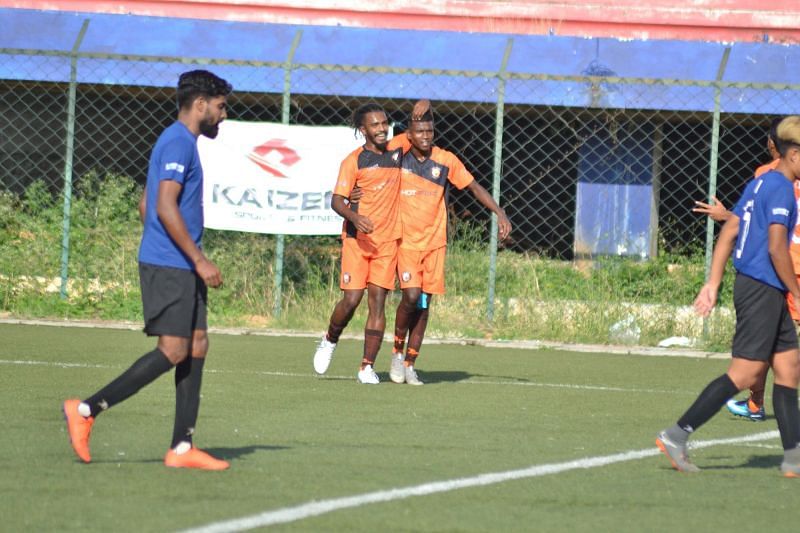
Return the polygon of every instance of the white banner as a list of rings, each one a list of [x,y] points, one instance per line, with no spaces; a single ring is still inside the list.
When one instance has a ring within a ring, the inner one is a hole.
[[[198,146],[204,173],[204,207],[205,227],[209,228],[275,234],[322,235],[340,234],[343,219],[330,208],[332,189],[335,184],[341,161],[353,150],[363,143],[363,137],[355,138],[352,128],[315,126],[287,125],[271,123],[241,122],[226,120],[220,126],[217,138],[212,140],[200,135]]]

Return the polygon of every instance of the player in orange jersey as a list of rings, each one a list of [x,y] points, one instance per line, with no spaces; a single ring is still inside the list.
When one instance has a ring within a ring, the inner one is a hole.
[[[431,295],[444,293],[444,267],[447,238],[446,234],[447,220],[445,194],[448,184],[470,191],[478,201],[498,216],[498,231],[501,241],[511,233],[511,224],[503,209],[499,207],[490,194],[482,187],[454,154],[433,145],[434,133],[433,114],[429,112],[420,118],[412,118],[406,135],[411,145],[410,151],[403,156],[400,189],[400,217],[402,224],[402,237],[399,250],[397,271],[403,296],[396,312],[394,345],[389,377],[396,383],[423,385],[414,368],[427,325]],[[408,347],[404,356],[403,350],[408,334]]]
[[[766,381],[766,371],[751,389],[749,397],[742,400],[731,399],[726,406],[732,414],[755,421],[765,421],[764,396]],[[777,128],[784,117],[778,117],[771,121],[766,147],[772,161],[762,165],[755,170],[754,177],[757,178],[769,171],[776,168],[780,159],[780,155],[776,146],[777,140]],[[710,216],[713,220],[723,223],[733,215],[716,197],[712,197],[714,204],[709,204],[699,201],[695,202],[694,212]],[[795,273],[800,272],[800,224],[794,228],[790,249],[790,253]],[[791,295],[787,293],[787,303],[792,318],[796,323],[800,323],[800,312]],[[800,182],[794,182],[795,197],[800,202]],[[800,275],[797,279],[800,283]]]
[[[389,126],[386,114],[379,104],[370,103],[361,106],[353,113],[352,126],[365,137],[365,143],[346,157],[341,164],[332,199],[332,209],[345,219],[343,228],[340,288],[343,292],[342,298],[336,305],[331,316],[327,333],[321,339],[313,359],[314,369],[320,375],[327,371],[340,335],[352,317],[367,289],[369,311],[365,328],[365,338],[362,362],[357,375],[358,382],[366,384],[378,384],[380,380],[374,370],[374,363],[381,345],[385,328],[385,299],[388,292],[394,289],[398,242],[401,234],[399,213],[400,167],[404,151],[410,147],[407,137],[400,135],[389,141]],[[415,106],[411,116],[420,116],[428,110],[429,102],[422,99]],[[359,201],[348,204],[346,201],[356,187],[362,192]]]

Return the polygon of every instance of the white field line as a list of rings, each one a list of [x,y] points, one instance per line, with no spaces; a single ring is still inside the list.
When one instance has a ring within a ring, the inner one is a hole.
[[[522,381],[506,381],[476,380],[468,379],[454,381],[450,383],[460,385],[520,386],[594,391],[605,392],[639,393],[652,394],[694,394],[693,392],[685,391],[613,387],[594,385],[586,385],[562,383],[545,383]],[[121,369],[124,367],[117,365],[112,365],[77,363],[28,360],[6,360],[0,359],[0,364],[28,366],[47,366],[63,368],[82,368]],[[248,371],[247,373],[267,376],[301,378],[318,377],[313,373],[297,373],[274,371]],[[330,380],[355,380],[355,376],[335,375],[327,375],[317,379]],[[240,372],[224,370],[206,369],[205,373],[236,374]]]
[[[688,348],[665,348],[642,346],[627,346],[596,344],[574,344],[561,342],[532,340],[504,341],[469,338],[443,338],[429,337],[425,339],[425,344],[452,345],[537,350],[545,349],[561,351],[603,354],[657,356],[673,356],[715,359],[726,359],[730,357],[729,352],[709,352]],[[143,325],[138,322],[124,322],[76,320],[20,319],[0,316],[0,324],[101,329],[109,329],[141,331]],[[293,337],[298,338],[320,339],[320,332],[285,330],[275,330],[259,328],[234,328],[210,327],[208,333],[239,336]],[[347,340],[363,340],[363,334],[353,333],[345,333],[339,338]],[[393,342],[393,336],[388,332],[383,339],[388,342]]]
[[[221,533],[245,531],[250,529],[292,522],[344,509],[353,508],[375,503],[396,501],[412,497],[452,491],[466,488],[491,485],[509,481],[551,475],[578,469],[589,469],[656,456],[661,452],[654,447],[648,449],[628,451],[611,455],[585,458],[566,462],[537,465],[522,469],[502,472],[488,473],[470,477],[425,483],[420,485],[378,491],[351,496],[318,501],[314,501],[239,518],[216,522],[195,528],[183,530],[187,533]],[[779,436],[778,431],[769,431],[746,436],[693,442],[690,448],[695,449],[721,445],[735,445],[773,439]]]

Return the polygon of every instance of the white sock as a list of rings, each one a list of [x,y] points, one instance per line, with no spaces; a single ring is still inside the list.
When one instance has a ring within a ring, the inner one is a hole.
[[[87,418],[91,416],[91,411],[90,407],[87,403],[83,402],[81,402],[78,407],[77,410],[79,414],[85,418]]]
[[[174,450],[177,455],[181,455],[186,453],[192,448],[192,444],[186,441],[181,441],[174,449]]]

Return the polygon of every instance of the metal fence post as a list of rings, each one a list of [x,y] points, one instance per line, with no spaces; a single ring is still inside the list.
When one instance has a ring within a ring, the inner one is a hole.
[[[714,106],[712,127],[711,148],[709,171],[709,179],[708,198],[710,203],[712,197],[716,195],[719,146],[719,137],[721,106],[721,93],[722,89],[720,83],[725,71],[731,50],[730,46],[726,48],[721,59],[716,79],[714,99]],[[706,234],[705,263],[705,278],[707,279],[710,273],[711,257],[713,251],[714,231],[714,220],[708,217],[707,221]]]
[[[67,111],[66,138],[64,178],[64,197],[62,231],[61,278],[60,295],[62,299],[67,299],[68,272],[70,237],[70,223],[72,191],[73,155],[74,145],[76,95],[77,75],[77,54],[88,27],[90,20],[85,19],[72,48],[70,64],[70,76]]]
[[[493,160],[493,174],[492,195],[495,201],[500,205],[500,190],[502,178],[502,166],[504,119],[505,90],[506,82],[506,69],[513,46],[513,37],[508,39],[498,76],[498,90],[495,126],[495,138]],[[488,287],[487,318],[489,322],[494,320],[496,269],[498,242],[497,237],[498,225],[497,216],[492,212],[490,230]]]
[[[284,259],[285,235],[280,234],[276,236],[275,263],[274,286],[273,315],[276,319],[280,317],[282,308],[282,286]],[[291,81],[292,61],[302,36],[302,29],[298,29],[294,37],[284,68],[284,86],[282,98],[282,124],[289,124],[290,120],[291,98]]]
[[[712,127],[711,148],[709,171],[708,201],[711,202],[711,198],[716,195],[719,148],[719,139],[721,104],[721,97],[722,87],[720,83],[723,77],[731,51],[731,47],[726,47],[724,51],[719,65],[714,91],[714,107]],[[706,227],[705,260],[705,274],[704,279],[708,280],[710,272],[714,240],[714,229],[715,221],[710,217],[708,217]],[[708,333],[708,318],[703,318],[703,332],[704,338]]]

